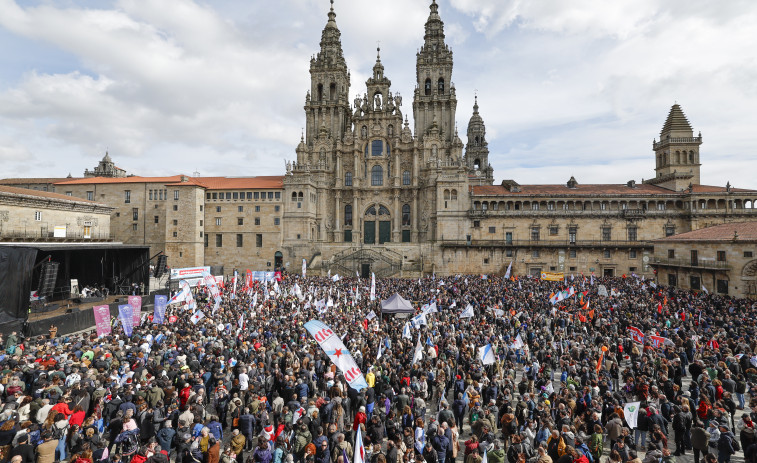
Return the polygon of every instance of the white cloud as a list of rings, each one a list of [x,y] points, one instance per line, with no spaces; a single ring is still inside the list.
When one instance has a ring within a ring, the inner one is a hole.
[[[309,59],[316,53],[329,8],[326,0],[297,0],[201,3],[191,0],[116,0],[85,7],[73,2],[20,6],[12,0],[0,0],[0,27],[30,42],[57,50],[74,59],[54,67],[40,59],[35,66],[15,69],[16,79],[0,89],[0,156],[5,176],[39,172],[52,176],[93,167],[107,146],[119,165],[139,174],[165,174],[198,170],[206,175],[281,174],[284,158],[292,159],[305,118],[302,109],[309,84]],[[702,0],[624,0],[602,4],[593,1],[439,0],[439,8],[455,58],[454,81],[459,99],[457,120],[464,135],[476,88],[497,178],[515,178],[518,182],[563,183],[573,169],[582,183],[648,178],[654,173],[651,145],[674,101],[681,103],[695,130],[704,132],[702,180],[713,183],[755,187],[751,172],[755,170],[753,107],[757,101],[757,62],[753,59],[753,26],[757,21],[757,5],[741,0],[721,4]],[[361,94],[375,60],[376,41],[381,41],[381,57],[393,89],[404,96],[403,112],[412,117],[412,95],[415,84],[415,51],[422,45],[429,0],[336,0],[335,9],[352,81],[351,95]],[[0,66],[12,73],[13,61],[0,55]],[[730,165],[753,166],[730,173]]]

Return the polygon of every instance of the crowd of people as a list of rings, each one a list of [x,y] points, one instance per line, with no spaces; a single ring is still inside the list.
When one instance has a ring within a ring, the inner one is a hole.
[[[96,332],[22,339],[14,332],[4,337],[0,389],[4,404],[0,417],[0,463],[168,463],[350,463],[360,461],[375,463],[566,463],[671,463],[679,461],[729,462],[733,455],[757,463],[757,441],[754,421],[757,417],[757,306],[753,301],[664,287],[639,277],[607,278],[568,276],[561,282],[525,277],[438,276],[418,279],[376,279],[374,301],[370,296],[371,279],[284,276],[282,280],[223,290],[220,305],[195,287],[196,309],[170,304],[165,324],[155,324],[147,312],[128,338],[115,318],[112,334],[98,338]],[[311,320],[321,320],[342,339],[369,386],[359,391],[352,388],[303,325]],[[380,302],[397,293],[411,302],[422,317],[404,318],[380,314]],[[482,346],[490,346],[493,358],[481,359]],[[355,448],[358,430],[365,448]],[[199,309],[205,318],[191,316]]]

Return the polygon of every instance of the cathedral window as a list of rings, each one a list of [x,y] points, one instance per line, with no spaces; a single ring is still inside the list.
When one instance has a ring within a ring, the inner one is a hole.
[[[381,140],[373,140],[371,143],[371,155],[374,156],[381,156],[383,153],[383,141]]]
[[[322,101],[323,99],[323,84],[318,84],[317,89],[317,101]]]
[[[372,206],[368,208],[366,212],[366,215],[371,215],[375,216],[376,214],[376,210],[375,206]]]
[[[352,173],[350,172],[346,172],[345,175],[345,186],[352,186]]]
[[[379,210],[378,212],[379,216],[384,215],[390,215],[390,213],[388,209],[384,206],[379,206]]]
[[[479,170],[481,166],[481,162],[480,159],[475,159],[474,164],[474,168],[475,170]]]
[[[383,169],[380,165],[376,165],[372,167],[371,174],[371,186],[383,186]]]
[[[474,146],[478,146],[479,144],[479,137],[477,136],[475,136],[474,141]]]
[[[430,77],[429,79],[428,77],[425,82],[425,87],[424,92],[425,90],[425,95],[431,95],[431,86],[432,86]]]
[[[335,83],[331,83],[330,86],[330,92],[329,97],[330,95],[330,100],[336,100],[337,98],[336,93],[336,85]]]
[[[450,190],[446,189],[445,189],[443,193],[444,200],[449,200],[450,198]]]
[[[292,192],[292,202],[296,202],[297,198],[297,194],[296,192]]]
[[[693,164],[695,162],[694,159],[694,153],[695,152],[691,151],[689,153],[689,163]]]
[[[298,199],[297,197],[298,202],[302,202],[304,197],[303,192],[299,192],[298,195]]]
[[[457,199],[457,191],[458,190],[455,189],[451,190],[451,199],[452,201],[456,201]]]
[[[402,181],[403,185],[411,185],[411,176],[409,171],[403,171],[402,176]]]
[[[409,204],[404,204],[402,207],[402,225],[405,226],[410,226],[411,224],[411,218],[410,211],[411,209]]]
[[[443,95],[445,90],[445,83],[444,78],[439,78],[438,81],[438,93],[439,95]]]
[[[352,210],[352,205],[345,205],[344,214],[344,222],[345,226],[352,226],[353,222],[352,215],[353,215]]]

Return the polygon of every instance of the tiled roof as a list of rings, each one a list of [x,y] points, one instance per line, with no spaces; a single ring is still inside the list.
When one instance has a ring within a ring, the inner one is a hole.
[[[155,183],[162,184],[166,186],[180,186],[195,185],[209,190],[228,189],[278,189],[283,188],[283,176],[237,177],[194,177],[179,175],[165,177],[147,177],[133,176],[120,178],[98,177],[94,177],[72,180],[56,182],[57,185],[115,184],[148,183]],[[183,177],[186,181],[181,181]]]
[[[674,131],[686,131],[693,132],[693,130],[685,115],[678,104],[674,104],[671,109],[659,136],[662,138],[664,134]]]
[[[91,177],[75,179],[68,179],[59,182],[55,182],[56,185],[65,185],[110,184],[117,184],[121,183],[125,184],[132,183],[168,183],[179,182],[181,179],[181,175],[174,175],[176,176],[164,177],[146,177],[136,176],[112,178],[110,177]]]
[[[553,184],[547,184],[543,185],[520,185],[518,193],[509,191],[503,186],[497,185],[471,186],[472,195],[479,196],[510,196],[517,197],[533,195],[557,195],[580,196],[601,194],[610,195],[648,195],[652,194],[661,195],[665,195],[676,194],[676,192],[660,187],[646,184],[637,184],[633,189],[624,184],[579,184],[574,188],[568,188],[567,185]]]
[[[8,193],[16,195],[34,196],[53,199],[62,200],[79,203],[86,203],[92,205],[106,206],[104,204],[58,193],[46,192],[24,188],[19,188],[1,185],[0,186],[0,193]]]
[[[57,183],[63,181],[68,181],[77,179],[79,178],[63,178],[57,177],[59,178],[12,178],[0,179],[0,185],[7,185],[30,184],[48,184]]]
[[[176,182],[167,184],[167,186],[181,186],[190,183],[204,188],[210,190],[233,189],[279,189],[283,188],[283,176],[261,176],[257,177],[189,177],[186,182]]]
[[[719,193],[728,191],[726,187],[705,185],[693,185],[692,187],[693,193]],[[733,192],[757,192],[757,190],[743,189],[735,188],[731,188],[730,191]]]
[[[684,241],[734,241],[734,236],[737,237],[735,241],[757,241],[757,221],[750,221],[746,222],[740,222],[723,224],[700,229],[663,238],[655,241],[667,242]]]

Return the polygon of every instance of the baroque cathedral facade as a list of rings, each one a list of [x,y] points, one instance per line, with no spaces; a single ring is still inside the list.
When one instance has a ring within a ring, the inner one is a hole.
[[[343,53],[333,3],[321,36],[320,49],[310,62],[311,85],[305,97],[305,131],[296,150],[296,160],[285,165],[281,246],[285,260],[293,264],[305,259],[312,271],[351,274],[413,275],[433,273],[502,273],[511,261],[516,272],[535,274],[547,271],[611,275],[625,273],[652,274],[652,240],[714,224],[754,217],[754,190],[701,186],[699,181],[701,133],[696,137],[679,104],[672,107],[657,141],[652,142],[656,161],[654,178],[641,183],[631,181],[622,185],[581,185],[574,177],[559,185],[520,185],[512,179],[495,186],[484,125],[476,99],[468,124],[465,145],[456,127],[457,97],[452,81],[453,54],[445,40],[444,27],[436,0],[431,2],[422,45],[416,56],[416,80],[412,103],[412,123],[403,109],[403,98],[392,89],[379,55],[362,94],[350,102],[350,75]]]
[[[383,265],[400,267],[408,261],[417,267],[424,252],[431,259],[430,244],[444,237],[446,223],[453,228],[467,211],[468,187],[473,184],[492,184],[494,171],[489,164],[484,124],[476,104],[468,129],[468,146],[463,144],[456,127],[457,91],[452,83],[453,53],[445,42],[444,25],[434,0],[425,26],[424,43],[417,54],[416,71],[417,78],[412,104],[412,127],[403,109],[403,98],[398,92],[393,93],[378,52],[372,75],[366,82],[364,94],[350,101],[350,75],[343,54],[333,3],[321,38],[319,51],[310,61],[311,87],[305,98],[306,129],[296,151],[296,161],[288,163],[284,183],[286,203],[284,210],[282,246],[307,259],[320,253],[324,260],[349,257],[340,267],[351,272],[358,262],[373,264],[380,253]]]

